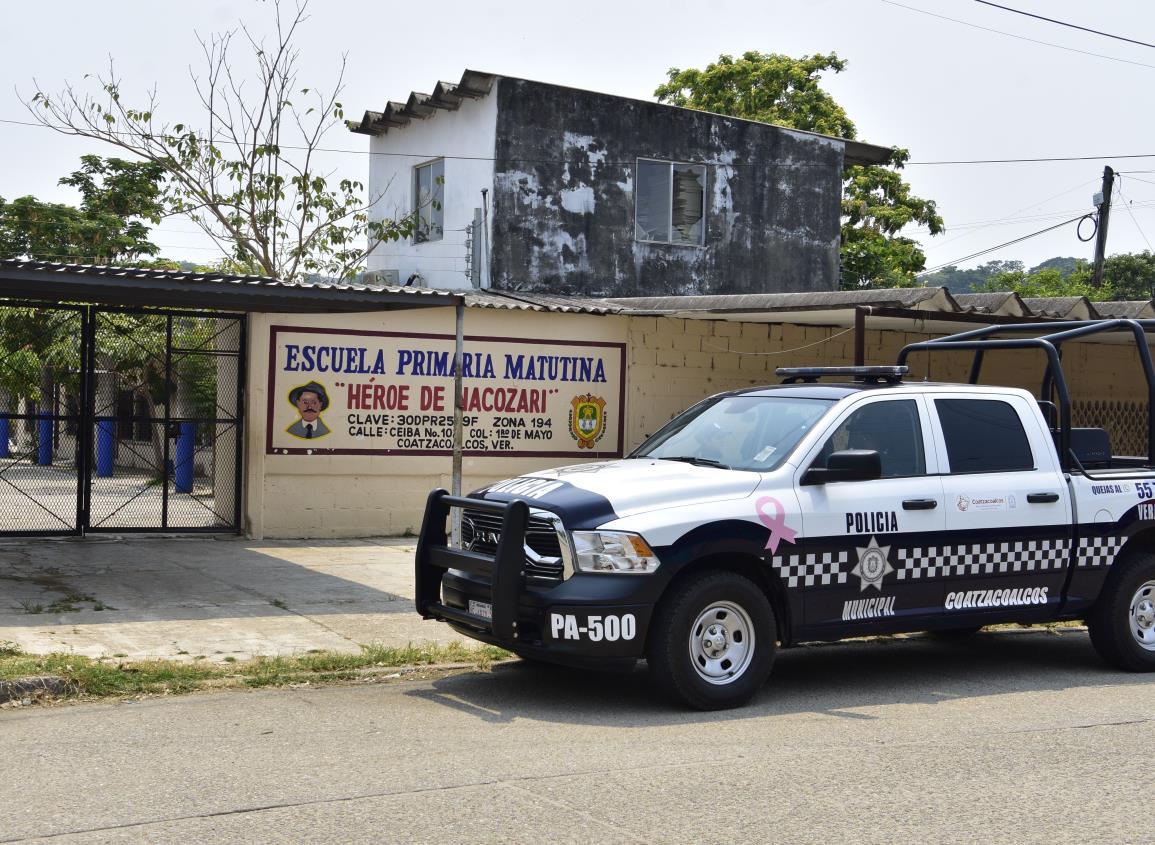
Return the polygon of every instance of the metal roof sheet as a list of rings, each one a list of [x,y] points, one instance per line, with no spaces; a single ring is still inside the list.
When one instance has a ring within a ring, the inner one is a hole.
[[[461,296],[450,291],[405,287],[391,287],[355,282],[295,282],[260,276],[61,263],[16,259],[0,259],[0,297],[13,298],[64,300],[118,304],[231,309],[274,312],[303,311],[365,311],[453,305]]]
[[[962,311],[946,288],[921,288],[875,289],[859,291],[837,291],[690,296],[608,298],[605,302],[627,308],[631,311],[657,314],[673,312],[708,312],[720,314],[762,311],[822,311],[850,309],[860,305],[895,308],[953,311]]]

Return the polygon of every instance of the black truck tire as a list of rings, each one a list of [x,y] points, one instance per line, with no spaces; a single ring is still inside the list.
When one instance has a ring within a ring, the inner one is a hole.
[[[1092,644],[1097,652],[1108,664],[1127,671],[1144,672],[1155,671],[1155,554],[1148,552],[1132,552],[1114,563],[1095,606],[1086,619]]]
[[[761,589],[749,579],[736,573],[724,571],[708,571],[691,577],[677,585],[658,607],[650,632],[647,657],[652,676],[661,690],[675,701],[702,710],[716,710],[737,707],[747,702],[763,685],[771,670],[777,649],[775,617],[769,601]]]

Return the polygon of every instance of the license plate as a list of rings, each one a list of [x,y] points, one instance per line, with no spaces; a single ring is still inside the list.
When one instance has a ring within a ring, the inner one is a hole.
[[[468,612],[484,619],[492,621],[492,604],[471,599],[468,603]]]

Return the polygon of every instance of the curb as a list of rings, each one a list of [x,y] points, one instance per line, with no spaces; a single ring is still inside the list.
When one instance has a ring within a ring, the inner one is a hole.
[[[46,694],[53,697],[61,697],[76,693],[80,690],[76,684],[62,677],[56,676],[33,676],[3,681],[0,681],[0,703],[16,700],[41,694]]]

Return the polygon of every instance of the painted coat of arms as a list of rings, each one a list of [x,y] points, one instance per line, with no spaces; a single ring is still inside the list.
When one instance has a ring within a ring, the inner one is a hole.
[[[605,433],[605,399],[591,394],[586,394],[573,397],[571,401],[570,422],[570,432],[578,444],[579,448],[588,448],[592,449]]]

